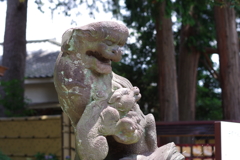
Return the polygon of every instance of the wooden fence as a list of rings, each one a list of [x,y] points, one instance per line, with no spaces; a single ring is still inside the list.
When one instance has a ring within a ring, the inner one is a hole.
[[[49,116],[30,117],[18,118],[0,118],[0,150],[5,154],[11,157],[12,160],[30,160],[39,152],[47,154],[53,154],[57,155],[60,160],[65,160],[65,156],[70,156],[72,160],[74,159],[75,153],[75,139],[71,125],[69,119],[64,113],[63,115]],[[211,160],[215,159],[214,154],[215,149],[214,140],[214,121],[207,121],[203,122],[168,122],[170,123],[162,122],[158,122],[156,123],[158,138],[158,142],[159,146],[160,146],[168,142],[161,142],[161,137],[201,137],[200,140],[196,139],[190,144],[180,144],[176,143],[180,152],[181,152],[185,155],[187,160],[199,160],[206,159]],[[208,140],[210,136],[212,139]]]
[[[62,121],[61,118],[61,114],[56,116],[43,116],[35,117],[13,118],[0,118],[0,150],[5,154],[9,156],[13,160],[22,160],[31,159],[39,152],[48,154],[53,153],[51,154],[56,154],[59,158],[62,157],[62,135],[61,133],[62,129],[61,125]]]
[[[66,156],[70,156],[71,158],[71,160],[74,160],[75,154],[75,138],[74,134],[73,129],[71,126],[71,124],[69,118],[65,115],[67,114],[63,114],[62,119],[63,123],[62,124],[62,131],[63,145],[62,143],[63,149],[62,147],[63,151],[63,160]]]
[[[188,142],[187,144],[183,144],[180,142],[175,142],[179,151],[186,157],[186,160],[215,160],[215,132],[214,127],[215,121],[193,121],[189,122],[185,121],[183,122],[157,122],[156,125],[157,132],[158,138],[158,143],[160,146],[168,142],[164,141],[164,138],[168,137],[176,137],[179,139],[178,140],[184,137],[184,138],[188,137]]]

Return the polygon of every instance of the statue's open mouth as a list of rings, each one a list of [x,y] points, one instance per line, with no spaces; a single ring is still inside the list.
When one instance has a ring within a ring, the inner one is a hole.
[[[102,74],[107,74],[111,73],[112,69],[111,64],[112,59],[108,58],[105,58],[101,53],[93,51],[87,51],[86,54],[90,59],[89,59],[91,64],[90,65],[91,70],[95,71]]]
[[[91,56],[95,58],[102,63],[108,64],[112,64],[111,63],[112,60],[108,59],[103,57],[101,53],[98,52],[88,51],[85,53],[89,56]]]

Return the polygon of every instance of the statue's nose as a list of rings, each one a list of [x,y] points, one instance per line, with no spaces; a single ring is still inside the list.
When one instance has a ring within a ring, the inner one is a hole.
[[[122,54],[122,53],[121,49],[117,47],[118,48],[113,48],[112,51],[113,54]]]
[[[113,58],[111,59],[115,62],[117,62],[121,60],[122,56],[122,51],[119,49],[112,49],[113,56],[112,54]]]

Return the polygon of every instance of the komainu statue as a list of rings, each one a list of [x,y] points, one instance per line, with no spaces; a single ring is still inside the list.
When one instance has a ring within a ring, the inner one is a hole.
[[[144,115],[141,110],[137,102],[141,97],[139,88],[132,85],[127,79],[112,72],[111,62],[120,62],[122,56],[122,52],[120,48],[124,45],[129,35],[127,27],[118,23],[110,21],[104,21],[89,24],[84,26],[69,29],[63,34],[62,39],[61,53],[59,55],[55,66],[54,77],[54,82],[58,95],[60,104],[63,110],[68,116],[74,129],[76,140],[76,155],[75,160],[145,160],[183,160],[184,158],[181,154],[177,152],[174,144],[170,143],[159,148],[157,146],[155,120],[152,114]]]

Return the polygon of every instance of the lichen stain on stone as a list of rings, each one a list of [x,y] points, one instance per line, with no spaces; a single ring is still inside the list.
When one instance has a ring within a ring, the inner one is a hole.
[[[75,49],[75,47],[73,46],[75,46],[74,43],[75,43],[74,40],[75,39],[71,39],[69,42],[69,46],[68,50],[70,51],[74,51]]]
[[[81,54],[79,53],[77,53],[76,56],[78,59],[81,59]]]

